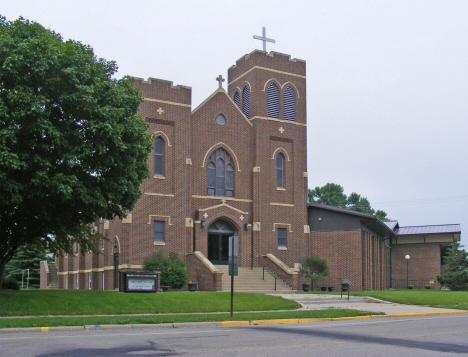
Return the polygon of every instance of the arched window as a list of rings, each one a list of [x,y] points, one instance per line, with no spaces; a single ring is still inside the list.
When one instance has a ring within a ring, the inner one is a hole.
[[[276,158],[276,162],[277,182],[277,187],[280,188],[284,188],[285,186],[285,182],[284,178],[285,178],[284,172],[285,172],[284,168],[285,158],[283,154],[279,153]]]
[[[243,88],[242,97],[243,98],[242,105],[242,111],[244,115],[248,118],[249,118],[249,88],[250,87],[246,86]]]
[[[154,175],[157,176],[164,176],[164,142],[162,138],[161,137],[157,137],[154,143]]]
[[[294,91],[292,87],[288,86],[284,91],[283,103],[284,113],[284,120],[296,121],[295,120],[295,102],[296,96]]]
[[[279,119],[279,90],[276,84],[275,83],[271,83],[268,88],[267,91],[267,116],[270,118],[274,118]]]
[[[234,185],[234,166],[230,156],[224,149],[220,148],[211,153],[207,166],[207,195],[214,196],[220,196],[233,197]]]
[[[239,92],[235,91],[237,92],[234,95],[234,101],[236,105],[240,108],[240,96]]]

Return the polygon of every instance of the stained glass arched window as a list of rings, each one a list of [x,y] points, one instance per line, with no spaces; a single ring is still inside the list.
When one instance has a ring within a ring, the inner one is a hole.
[[[212,152],[207,164],[207,195],[214,196],[220,196],[233,197],[234,189],[234,165],[230,156],[224,149],[220,148]]]
[[[159,137],[155,139],[154,146],[154,175],[157,176],[164,176],[164,143],[163,138]]]
[[[285,170],[285,158],[283,154],[279,153],[276,158],[276,162],[277,182],[277,187],[280,188],[284,188],[285,186],[285,179],[284,181],[285,175],[284,176]]]

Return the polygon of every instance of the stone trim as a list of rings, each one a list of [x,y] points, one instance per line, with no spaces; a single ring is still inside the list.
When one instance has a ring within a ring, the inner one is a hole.
[[[221,200],[230,201],[246,202],[250,203],[254,202],[252,200],[244,199],[240,199],[232,198],[217,196],[206,196],[196,195],[192,195],[192,198],[211,199]]]
[[[144,195],[160,196],[167,197],[174,197],[174,194],[166,194],[158,193],[144,192]]]
[[[149,98],[143,98],[144,101],[148,101],[161,103],[173,105],[186,107],[191,108],[191,106],[190,104],[186,104],[173,102],[161,100]]]
[[[244,76],[252,71],[252,70],[257,69],[263,70],[276,73],[284,74],[301,78],[306,78],[306,76],[296,74],[282,71],[272,69],[259,66],[255,66],[253,67],[235,79],[231,81],[231,82],[227,84],[230,85],[238,80]]]
[[[278,119],[265,117],[257,116],[255,116],[249,119],[251,121],[255,119],[259,119],[273,121],[284,123],[285,123],[302,126],[307,126],[307,124],[299,123],[291,121]]]

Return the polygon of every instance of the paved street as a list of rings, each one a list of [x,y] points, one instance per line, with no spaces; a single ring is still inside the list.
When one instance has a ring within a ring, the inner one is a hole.
[[[78,357],[83,356],[168,356],[191,355],[214,356],[291,356],[302,355],[325,356],[431,356],[468,354],[468,319],[466,315],[439,316],[326,322],[322,323],[220,328],[151,329],[106,331],[38,333],[30,334],[5,334],[0,336],[0,356]]]

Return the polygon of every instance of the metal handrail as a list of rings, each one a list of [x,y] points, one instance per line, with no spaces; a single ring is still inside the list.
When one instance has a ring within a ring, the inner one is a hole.
[[[254,257],[253,260],[259,264],[263,269],[263,275],[262,280],[266,280],[264,279],[265,275],[265,268],[269,274],[272,275],[275,280],[275,292],[277,289],[277,279],[283,280],[275,274],[272,270],[261,262],[258,258],[259,257]],[[253,267],[250,268],[253,269]]]

